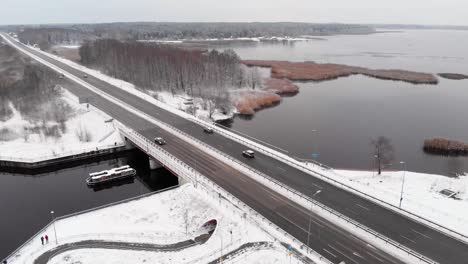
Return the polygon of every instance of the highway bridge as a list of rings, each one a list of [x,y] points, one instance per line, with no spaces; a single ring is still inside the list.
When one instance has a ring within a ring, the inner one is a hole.
[[[301,168],[300,164],[275,153],[267,153],[266,147],[258,150],[254,159],[242,158],[241,151],[253,148],[248,139],[240,140],[222,129],[215,127],[215,133],[211,134],[203,133],[203,123],[171,112],[135,95],[92,76],[84,77],[85,73],[59,61],[39,51],[19,43],[5,34],[1,34],[6,42],[66,76],[67,89],[82,98],[90,98],[90,103],[114,118],[128,130],[126,137],[155,159],[159,155],[169,155],[180,162],[180,166],[190,167],[231,194],[277,226],[333,263],[445,263],[449,264],[468,263],[468,246],[460,236],[447,230],[441,231],[424,221],[408,215],[365,195],[341,186],[321,175],[327,173],[320,170],[314,172]],[[325,218],[306,207],[302,200],[314,201],[325,208],[337,213],[338,217],[359,225],[355,230],[368,232],[375,239],[367,240],[332,220]],[[252,174],[268,178],[270,182],[283,186],[294,194],[290,196],[269,184],[264,184],[253,178]],[[151,143],[156,136],[161,136],[168,142],[161,147]],[[396,251],[412,258],[400,259]],[[302,198],[292,199],[294,195]]]

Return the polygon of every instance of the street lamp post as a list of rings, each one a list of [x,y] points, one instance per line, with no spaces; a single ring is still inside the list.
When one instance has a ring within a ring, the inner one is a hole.
[[[403,197],[404,187],[405,179],[406,165],[405,167],[406,163],[404,161],[400,161],[401,166],[402,164],[403,171],[403,175],[401,189],[399,205],[400,210],[401,209]]]
[[[57,234],[56,229],[55,222],[54,211],[49,212],[51,213],[51,214],[53,225],[55,237],[56,245],[58,244]]]
[[[318,155],[318,151],[316,147],[317,142],[316,144],[317,139],[316,135],[317,131],[318,130],[314,129],[310,132],[312,132],[312,159],[316,159],[317,153]]]
[[[312,208],[313,204],[311,201],[311,207],[309,215],[309,224],[308,229],[307,244],[307,248],[308,246],[307,250],[309,253],[309,247],[310,249],[309,245],[310,239],[310,233],[312,218]],[[317,190],[312,196],[312,198],[319,194],[320,192],[321,194],[321,190]]]

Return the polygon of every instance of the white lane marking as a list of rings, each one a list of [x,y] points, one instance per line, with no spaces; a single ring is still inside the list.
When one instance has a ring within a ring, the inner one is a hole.
[[[354,211],[349,208],[347,208],[345,209],[352,213],[358,215],[360,215],[358,213]]]
[[[415,241],[408,238],[402,235],[399,235],[402,237],[415,244],[417,243]]]
[[[431,237],[424,234],[413,229],[411,229],[412,231],[426,238],[431,239],[433,239]]]
[[[323,187],[313,183],[310,183],[320,189],[323,189]]]
[[[367,244],[367,248],[368,247],[372,249],[375,250],[377,249],[373,246],[369,244]]]
[[[357,206],[365,210],[370,211],[370,209],[362,205],[358,204],[356,204]]]
[[[284,172],[285,172],[287,171],[283,168],[279,166],[277,166],[278,169]]]
[[[337,258],[337,256],[328,250],[324,248],[323,249],[323,250],[332,256],[336,258]]]
[[[365,259],[363,256],[356,252],[353,252],[353,256],[354,255],[362,259]]]
[[[357,262],[353,259],[343,252],[332,246],[333,245],[328,244],[328,246],[344,256],[350,260],[357,264],[360,264]]]
[[[383,260],[372,253],[370,252],[368,252],[366,253],[370,255],[379,261],[383,263],[384,261]]]

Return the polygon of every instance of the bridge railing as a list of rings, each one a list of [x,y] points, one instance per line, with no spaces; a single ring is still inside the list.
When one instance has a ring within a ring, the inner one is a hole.
[[[215,132],[249,147],[253,149],[258,150],[265,154],[283,162],[313,176],[320,178],[334,185],[365,198],[389,209],[405,217],[408,217],[432,228],[435,228],[456,239],[465,243],[468,241],[468,236],[451,228],[445,226],[419,215],[394,205],[377,197],[368,194],[354,187],[335,179],[329,175],[324,174],[327,173],[331,173],[335,174],[334,169],[328,166],[312,160],[307,160],[296,157],[291,157],[284,153],[279,152],[269,148],[264,147],[260,144],[240,136],[233,132],[218,125],[214,125],[198,119],[190,118],[190,120],[202,126],[207,126],[213,128]],[[311,167],[304,164],[306,162],[313,163],[317,169],[312,169]],[[201,144],[207,144],[192,137],[195,141],[196,140]]]
[[[309,206],[312,208],[319,208],[322,212],[326,212],[329,216],[333,216],[358,229],[385,243],[385,245],[390,245],[403,252],[425,263],[437,263],[432,260],[383,235],[336,211],[299,192],[261,172],[248,166],[244,163],[226,154],[188,134],[176,128],[166,124],[162,124],[190,141],[194,142],[198,145],[215,154],[229,162],[234,162],[241,171],[247,172],[257,180],[271,186],[281,193],[285,194],[290,199],[304,206]],[[146,142],[147,146],[146,151],[151,152],[149,146],[152,146],[166,153],[171,157],[175,158],[174,156],[163,149],[150,140],[135,131],[131,131],[135,136]],[[119,123],[122,132],[129,129]],[[180,161],[177,162],[183,166],[188,166]],[[191,176],[187,179],[195,180]],[[207,178],[203,176],[202,178]]]
[[[165,167],[177,175],[186,179],[192,182],[196,188],[203,189],[206,193],[210,195],[215,199],[221,199],[223,198],[230,201],[230,204],[224,203],[233,210],[242,210],[243,213],[248,212],[251,220],[255,222],[260,228],[269,227],[268,234],[275,232],[274,239],[281,237],[302,249],[304,245],[290,234],[269,220],[259,214],[253,209],[246,204],[200,173],[193,168],[189,166],[163,148],[153,142],[137,132],[126,127],[124,125],[118,124],[121,132],[130,140],[149,155],[156,159]],[[309,249],[310,254],[322,263],[332,263],[312,249]]]

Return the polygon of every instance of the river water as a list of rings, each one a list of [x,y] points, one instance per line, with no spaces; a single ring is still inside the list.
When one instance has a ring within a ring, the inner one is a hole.
[[[59,169],[53,172],[36,175],[13,174],[0,172],[0,206],[1,210],[0,225],[0,259],[8,255],[51,221],[51,210],[55,211],[55,216],[60,216],[84,210],[133,197],[150,192],[166,188],[177,184],[177,178],[165,169],[150,170],[147,156],[138,151],[132,151],[121,156],[97,162],[91,161],[86,164],[70,168]],[[137,178],[132,182],[124,182],[120,185],[111,185],[104,189],[96,190],[87,187],[85,179],[90,173],[129,164],[137,170]]]
[[[394,164],[405,161],[408,170],[452,176],[456,174],[468,171],[468,157],[448,157],[428,155],[421,150],[424,139],[434,137],[444,137],[468,142],[468,80],[458,81],[442,79],[438,85],[416,85],[400,82],[379,80],[362,76],[353,76],[329,81],[299,83],[300,93],[292,97],[285,97],[278,106],[258,111],[253,118],[236,117],[230,126],[234,129],[280,147],[301,158],[312,158],[312,153],[319,153],[318,160],[323,163],[338,168],[372,170],[374,162],[370,140],[379,136],[385,136],[390,139],[395,150]],[[402,69],[432,73],[450,72],[468,74],[468,31],[413,30],[411,31],[383,33],[368,35],[336,36],[327,37],[323,40],[316,40],[305,42],[261,43],[237,43],[226,46],[214,46],[219,49],[232,48],[244,59],[255,59],[326,62],[386,69]],[[401,169],[398,165],[391,165],[389,169]]]

